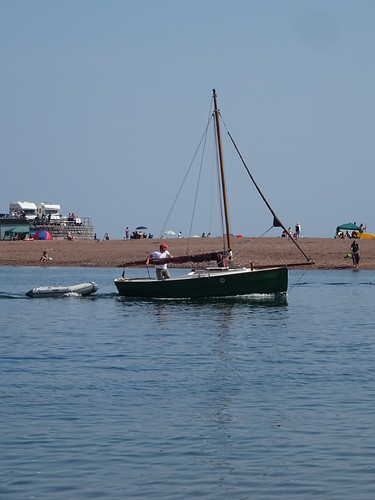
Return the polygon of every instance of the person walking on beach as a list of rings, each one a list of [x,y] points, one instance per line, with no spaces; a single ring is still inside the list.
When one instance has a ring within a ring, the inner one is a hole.
[[[146,264],[148,267],[150,258],[159,260],[160,259],[167,259],[172,257],[170,253],[167,249],[169,248],[165,243],[161,243],[159,247],[159,251],[155,251],[146,259]],[[167,267],[167,263],[155,265],[156,276],[158,280],[168,279],[172,278],[171,277],[170,273]]]
[[[359,268],[360,255],[359,246],[357,242],[358,241],[353,241],[353,243],[351,245],[352,253],[353,267],[355,268]]]

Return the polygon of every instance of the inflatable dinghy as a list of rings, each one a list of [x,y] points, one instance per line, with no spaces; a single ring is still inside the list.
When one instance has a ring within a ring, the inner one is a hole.
[[[93,282],[89,282],[87,283],[83,283],[70,286],[43,286],[34,288],[27,292],[26,295],[33,298],[48,297],[56,297],[73,294],[82,295],[86,296],[96,292],[99,287],[97,283]]]

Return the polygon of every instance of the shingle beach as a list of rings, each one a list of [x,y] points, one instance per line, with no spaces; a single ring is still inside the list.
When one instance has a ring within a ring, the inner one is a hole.
[[[125,262],[144,259],[157,248],[161,240],[157,239],[143,239],[139,240],[112,240],[108,241],[80,240],[71,241],[63,240],[41,241],[0,241],[0,265],[15,265],[19,266],[42,265],[66,266],[107,267],[117,267]],[[289,238],[265,238],[237,238],[233,239],[232,249],[236,266],[247,267],[252,262],[255,267],[272,264],[292,264],[301,263],[306,260]],[[345,257],[350,252],[351,239],[302,238],[297,241],[304,251],[315,263],[314,269],[352,269],[352,261]],[[189,240],[184,238],[164,239],[168,245],[170,253],[174,256],[219,251],[224,247],[221,238],[195,238]],[[360,265],[361,269],[375,269],[375,240],[357,240],[359,244],[361,257]],[[40,264],[39,259],[42,253],[45,249],[53,260],[45,264]]]

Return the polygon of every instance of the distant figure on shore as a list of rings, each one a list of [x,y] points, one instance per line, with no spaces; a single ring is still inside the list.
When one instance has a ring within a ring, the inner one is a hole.
[[[182,238],[182,231],[179,231],[178,236],[178,238]]]
[[[129,227],[127,226],[125,230],[125,239],[128,240],[129,238]]]
[[[299,222],[298,221],[295,227],[295,232],[296,238],[300,238],[301,232],[301,226]]]
[[[109,237],[109,233],[106,232],[104,236],[105,241],[106,240],[107,240],[111,239]]]
[[[39,262],[46,262],[50,260],[52,260],[52,258],[48,255],[47,251],[43,251],[43,253],[40,259],[39,258]]]
[[[358,241],[353,241],[353,243],[351,245],[352,253],[353,267],[355,268],[359,268],[360,255],[359,246],[357,242]]]
[[[69,232],[67,234],[67,240],[72,241],[74,240],[74,236]]]
[[[148,267],[150,258],[155,259],[166,259],[172,256],[168,250],[168,246],[164,243],[161,243],[159,247],[159,251],[155,251],[146,259],[146,264]],[[156,275],[158,280],[168,279],[172,278],[165,262],[164,264],[156,265],[155,266]]]

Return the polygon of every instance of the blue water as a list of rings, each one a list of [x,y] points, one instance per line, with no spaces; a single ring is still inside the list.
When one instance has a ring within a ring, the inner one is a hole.
[[[204,301],[145,301],[120,298],[113,284],[115,269],[32,267],[0,267],[0,317],[1,353],[0,376],[0,499],[83,499],[87,498],[224,499],[373,499],[375,495],[375,272],[330,271],[290,272],[291,290],[286,301],[241,298]],[[94,280],[101,286],[95,296],[33,299],[23,294],[34,286],[76,283]]]

